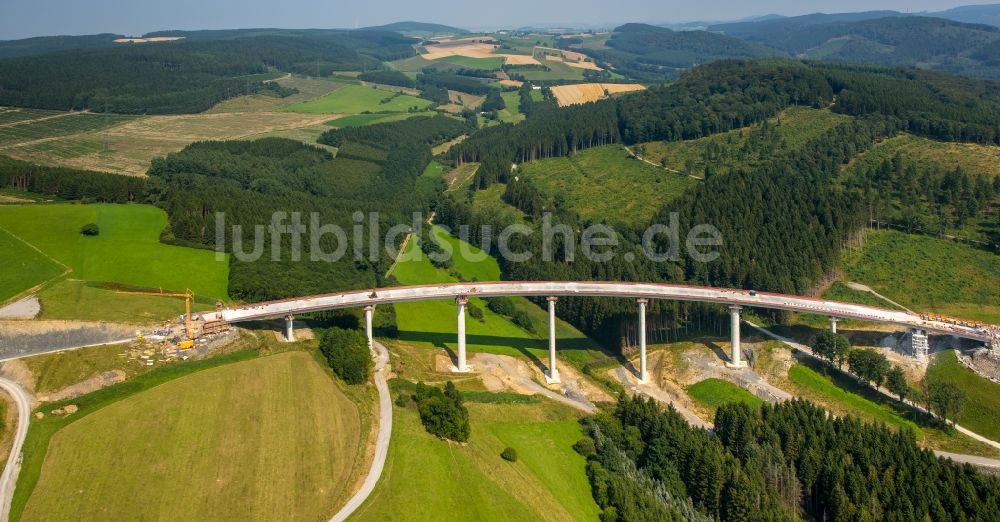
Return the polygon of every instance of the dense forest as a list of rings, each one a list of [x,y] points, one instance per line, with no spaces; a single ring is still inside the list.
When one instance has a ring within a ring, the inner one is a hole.
[[[0,60],[0,105],[66,110],[108,111],[121,113],[158,114],[200,112],[225,99],[259,90],[266,73],[276,70],[324,77],[335,71],[372,69],[381,66],[379,58],[366,53],[366,49],[408,47],[413,40],[391,33],[365,32],[331,33],[318,37],[263,35],[225,39],[195,39],[107,48],[74,50]]]
[[[321,140],[341,147],[335,159],[326,150],[289,140],[273,138],[242,142],[206,142],[192,144],[182,151],[154,161],[149,173],[153,201],[167,210],[170,224],[165,239],[193,246],[212,247],[221,242],[227,252],[235,249],[232,225],[241,225],[239,252],[251,252],[258,246],[266,253],[257,262],[243,262],[233,255],[230,272],[230,296],[252,301],[378,286],[392,259],[388,259],[379,239],[372,243],[369,213],[378,213],[378,223],[383,232],[392,225],[411,222],[410,213],[428,208],[439,188],[423,186],[417,181],[431,157],[430,146],[466,132],[468,123],[451,117],[440,116],[328,131]],[[306,237],[300,246],[300,258],[295,259],[289,235],[283,236],[277,261],[271,257],[270,238],[257,245],[254,226],[268,226],[275,212],[301,212],[301,224],[310,226],[310,214],[316,212],[321,225],[336,224],[350,232],[355,224],[365,223],[363,246],[353,243],[341,259],[333,261],[312,255],[333,253],[341,246],[335,235],[324,235],[315,246]],[[225,238],[217,238],[217,212],[225,213]],[[362,221],[356,218],[358,212],[364,213]]]
[[[681,232],[703,222],[715,226],[726,240],[719,259],[708,263],[678,262],[654,263],[640,255],[628,263],[618,256],[609,262],[593,263],[579,256],[569,262],[562,254],[568,246],[556,242],[554,263],[535,259],[518,264],[499,259],[506,277],[519,280],[590,279],[671,281],[805,294],[837,261],[843,240],[866,221],[873,197],[889,206],[894,194],[865,189],[867,181],[855,181],[844,187],[837,183],[842,166],[881,139],[906,131],[937,139],[997,143],[1000,102],[992,83],[926,72],[831,64],[768,60],[718,62],[691,70],[675,83],[615,99],[560,109],[548,109],[517,125],[501,125],[481,130],[448,152],[454,162],[480,161],[473,188],[480,189],[495,183],[507,183],[503,198],[538,226],[544,212],[552,212],[551,220],[578,229],[584,222],[569,209],[562,208],[512,173],[512,165],[545,157],[569,155],[583,148],[619,142],[670,141],[695,138],[761,122],[792,104],[826,107],[854,116],[790,152],[767,150],[767,140],[749,146],[763,147],[757,156],[767,159],[709,179],[661,208],[652,223],[669,223],[675,213]],[[631,305],[611,300],[564,299],[558,309],[560,316],[600,339],[615,342],[621,319],[631,317]],[[491,224],[496,230],[510,223],[510,217],[475,210],[468,199],[460,195],[445,198],[438,206],[438,220],[448,226]],[[618,228],[619,252],[640,252],[643,226],[633,230]],[[519,249],[541,252],[540,237],[520,239]],[[658,252],[669,251],[668,238],[658,238],[651,243]],[[954,196],[967,205],[969,200],[960,193]],[[979,185],[972,179],[968,194]]]
[[[688,520],[708,518],[734,521],[802,519],[847,521],[868,520],[992,520],[1000,510],[1000,479],[976,471],[972,466],[955,464],[918,447],[911,435],[879,425],[865,424],[851,417],[831,418],[825,410],[801,399],[755,409],[742,403],[729,403],[718,408],[713,433],[691,426],[673,408],[664,411],[650,399],[621,397],[613,414],[601,413],[583,421],[589,438],[575,445],[588,459],[587,472],[604,521]]]

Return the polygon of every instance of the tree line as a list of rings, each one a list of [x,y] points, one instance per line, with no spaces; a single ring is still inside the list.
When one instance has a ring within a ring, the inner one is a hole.
[[[583,420],[588,437],[575,446],[588,457],[587,470],[595,500],[602,509],[602,520],[800,520],[990,520],[1000,508],[1000,479],[935,456],[932,451],[919,448],[911,435],[879,425],[865,424],[852,417],[830,417],[825,410],[806,401],[796,400],[755,408],[742,403],[726,403],[717,410],[713,433],[691,426],[672,407],[664,411],[651,399],[621,397],[613,413],[601,413]]]

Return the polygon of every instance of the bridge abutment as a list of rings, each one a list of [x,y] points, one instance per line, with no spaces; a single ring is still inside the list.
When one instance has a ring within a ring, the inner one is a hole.
[[[927,331],[922,329],[914,328],[909,328],[907,334],[907,345],[912,356],[920,362],[928,362],[929,346]]]

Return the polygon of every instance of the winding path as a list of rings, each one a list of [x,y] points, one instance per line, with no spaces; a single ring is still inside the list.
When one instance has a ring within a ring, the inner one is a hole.
[[[387,455],[392,427],[392,403],[387,381],[389,356],[387,348],[377,341],[373,341],[373,346],[376,352],[375,357],[375,364],[374,379],[379,396],[379,426],[376,440],[375,455],[366,478],[359,491],[331,518],[331,522],[343,522],[362,505],[375,488],[383,470]]]
[[[8,520],[14,490],[20,469],[22,448],[27,434],[31,408],[31,400],[26,391],[13,381],[0,377],[0,387],[9,393],[16,404],[18,412],[17,428],[9,455],[0,480],[0,520]]]

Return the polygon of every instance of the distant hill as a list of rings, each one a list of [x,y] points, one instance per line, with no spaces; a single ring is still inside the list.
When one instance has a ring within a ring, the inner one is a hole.
[[[906,15],[890,12],[890,16],[870,18],[882,12],[831,14],[818,14],[752,23],[714,25],[715,30],[798,57],[895,66],[916,66],[979,78],[1000,79],[1000,29],[990,25],[964,23],[940,18]]]
[[[931,13],[924,13],[925,16],[932,16],[961,22],[972,23],[986,24],[1000,27],[1000,4],[991,4],[989,5],[974,5],[958,7],[943,11]]]
[[[24,56],[29,56],[54,52],[78,49],[91,49],[116,46],[114,40],[124,36],[106,33],[104,34],[77,36],[52,36],[36,37],[16,40],[0,41],[0,59]]]
[[[700,30],[688,31],[674,31],[666,28],[637,23],[629,23],[616,28],[603,49],[589,49],[585,51],[597,60],[612,65],[615,70],[641,80],[654,81],[673,78],[681,71],[695,65],[721,59],[742,58],[755,58],[780,55],[778,51],[750,42],[724,35]]]
[[[418,22],[412,21],[402,21],[379,26],[366,27],[359,30],[376,30],[397,32],[408,35],[416,34],[423,35],[460,34],[465,34],[469,32],[467,30],[440,24]]]

